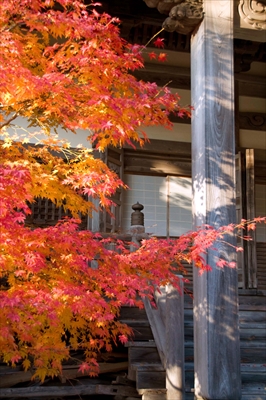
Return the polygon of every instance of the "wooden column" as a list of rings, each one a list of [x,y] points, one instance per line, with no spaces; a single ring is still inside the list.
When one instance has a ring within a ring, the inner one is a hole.
[[[204,20],[192,37],[191,50],[192,104],[195,108],[192,120],[192,161],[194,226],[209,224],[218,227],[235,221],[235,213],[234,165],[235,159],[233,53],[233,0],[204,0]],[[231,247],[222,243],[217,243],[214,250],[208,251],[206,257],[213,270],[200,277],[196,268],[194,268],[194,336],[195,358],[195,397],[213,400],[236,400],[241,398],[240,357],[239,345],[238,312],[237,268],[217,268],[216,261],[220,258],[230,261],[235,261],[235,254]],[[235,238],[227,237],[228,242],[235,243]]]

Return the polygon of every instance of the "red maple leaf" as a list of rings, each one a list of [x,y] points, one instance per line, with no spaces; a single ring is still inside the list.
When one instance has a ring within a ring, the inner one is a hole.
[[[119,339],[122,344],[124,344],[128,342],[128,339],[125,335],[121,334],[123,335],[119,335]]]
[[[164,39],[163,38],[159,38],[159,37],[154,41],[154,45],[159,48],[164,48],[164,42],[163,44]]]
[[[90,368],[89,367],[88,363],[86,362],[82,362],[80,365],[78,372],[82,372],[83,373],[88,372]]]
[[[150,59],[153,60],[151,59],[156,59],[157,57],[156,53],[152,52],[148,54]]]

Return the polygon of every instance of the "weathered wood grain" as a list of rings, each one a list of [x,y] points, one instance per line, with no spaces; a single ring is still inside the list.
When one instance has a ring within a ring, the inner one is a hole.
[[[155,389],[164,389],[165,387],[166,374],[165,371],[143,371],[137,370],[136,388],[139,389],[150,389],[154,388]]]
[[[162,318],[161,318],[159,310],[154,308],[151,304],[149,300],[145,297],[144,302],[145,308],[149,321],[154,338],[158,351],[162,364],[165,368],[166,362],[166,342],[165,327]]]
[[[69,396],[92,395],[96,395],[100,394],[107,395],[120,395],[124,396],[131,395],[133,396],[137,394],[137,392],[134,388],[130,386],[108,385],[79,385],[75,386],[54,386],[46,387],[42,386],[34,387],[20,388],[0,389],[0,399],[11,398],[34,398],[39,397],[45,399],[51,397]]]
[[[99,368],[100,366],[100,373],[103,374],[117,372],[122,371],[126,371],[128,368],[128,363],[129,362],[125,361],[124,362],[110,363],[100,363]],[[62,374],[61,381],[65,382],[70,379],[75,379],[80,377],[84,377],[84,373],[78,370],[80,366],[69,366],[69,368],[63,368]]]
[[[8,370],[4,369],[0,374],[0,388],[6,388],[11,387],[23,382],[27,382],[31,381],[31,379],[35,371],[20,371],[16,369]],[[64,365],[62,371],[60,378],[61,382],[66,382],[66,380],[73,379],[80,377],[85,377],[85,374],[79,371],[80,365]],[[99,363],[99,374],[103,374],[127,370],[128,362],[124,361],[125,362],[109,363]]]
[[[235,221],[234,168],[235,151],[234,126],[234,83],[233,60],[233,0],[228,0],[204,1],[205,18],[201,25],[192,38],[191,49],[192,104],[195,108],[192,118],[192,165],[194,226],[209,224],[218,227]],[[212,272],[199,276],[195,272],[194,279],[194,335],[195,357],[195,398],[236,400],[241,398],[240,359],[238,322],[237,269],[217,268],[216,261],[220,258],[230,261],[234,261],[234,256],[228,245],[216,244],[216,250],[208,251],[207,262],[212,266]],[[234,239],[228,236],[227,240],[234,244]]]
[[[181,278],[180,281],[180,292],[171,285],[166,285],[165,329],[166,341],[165,346],[166,358],[166,377],[167,399],[184,400],[185,392],[185,379],[184,356],[184,306],[183,283]]]
[[[156,363],[160,363],[160,358],[156,346],[155,341],[151,342],[129,342],[125,344],[128,348],[128,360],[129,364],[128,369],[128,378],[134,381],[136,380],[136,369],[133,364],[139,363],[144,361],[152,364]]]

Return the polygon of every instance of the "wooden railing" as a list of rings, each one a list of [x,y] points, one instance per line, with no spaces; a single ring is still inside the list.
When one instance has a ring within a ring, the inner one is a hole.
[[[184,296],[183,277],[180,275],[180,288],[178,290],[169,284],[164,287],[159,287],[160,291],[155,289],[154,296],[157,308],[152,306],[148,298],[144,298],[144,305],[158,351],[162,364],[166,372],[166,379],[167,399],[185,400],[185,372],[184,349]],[[131,206],[135,210],[132,214],[131,223],[137,221],[138,225],[131,224],[132,241],[138,246],[140,246],[142,237],[145,235],[144,220],[144,216],[133,217],[136,211],[139,213],[144,208]],[[133,246],[132,251],[137,249]]]

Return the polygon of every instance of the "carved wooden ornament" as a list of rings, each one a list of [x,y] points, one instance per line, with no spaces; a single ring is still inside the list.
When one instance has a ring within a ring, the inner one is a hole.
[[[196,26],[200,23],[203,18],[203,0],[144,0],[148,7],[154,8],[156,7],[160,13],[165,14],[169,13],[169,17],[164,21],[163,26],[164,29],[169,32],[173,32],[175,31],[182,34],[188,34],[192,33]]]
[[[239,13],[240,17],[240,26],[244,28],[254,29],[259,30],[266,30],[266,0],[240,0],[238,8]]]

